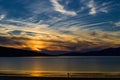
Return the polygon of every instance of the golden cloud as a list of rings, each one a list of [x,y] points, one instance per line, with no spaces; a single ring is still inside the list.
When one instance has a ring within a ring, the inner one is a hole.
[[[120,35],[119,37],[120,32],[110,32],[97,30],[95,31],[84,29],[78,28],[80,27],[75,27],[75,26],[67,28],[63,27],[57,28],[56,29],[48,27],[48,25],[41,24],[37,24],[27,23],[27,26],[18,26],[7,24],[0,24],[0,45],[2,46],[18,48],[26,49],[27,48],[32,50],[41,51],[44,49],[46,50],[55,51],[53,50],[62,51],[80,51],[95,48],[103,48],[112,47],[116,47],[120,46]],[[16,30],[21,32],[20,33],[16,35],[15,33],[11,33]],[[6,39],[6,43],[3,43],[3,38]],[[64,31],[69,31],[69,33],[63,32]],[[20,44],[15,44],[18,43]]]

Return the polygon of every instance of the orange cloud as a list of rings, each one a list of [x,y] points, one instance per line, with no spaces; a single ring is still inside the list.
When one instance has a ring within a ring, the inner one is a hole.
[[[69,28],[61,27],[56,29],[52,28],[49,28],[48,25],[32,24],[26,23],[30,25],[19,27],[19,26],[3,24],[0,24],[1,28],[0,29],[0,45],[2,46],[18,48],[23,49],[29,49],[37,51],[47,50],[50,51],[80,51],[91,50],[95,48],[99,48],[116,47],[120,46],[120,35],[119,37],[120,32],[110,32],[98,30],[92,31],[93,30],[82,29],[78,27],[67,27]],[[19,31],[19,34],[16,34],[12,32]],[[61,31],[68,31],[71,33],[66,33]]]

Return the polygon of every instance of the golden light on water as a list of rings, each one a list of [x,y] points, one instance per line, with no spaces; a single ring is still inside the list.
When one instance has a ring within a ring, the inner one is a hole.
[[[45,76],[43,74],[39,73],[31,73],[30,76],[34,77],[38,77]]]

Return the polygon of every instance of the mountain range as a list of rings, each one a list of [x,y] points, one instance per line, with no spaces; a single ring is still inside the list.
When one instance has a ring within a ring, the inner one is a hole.
[[[101,50],[95,51],[85,52],[81,53],[83,52],[74,52],[63,54],[61,55],[64,56],[120,56],[120,47],[116,48],[109,48]]]
[[[97,51],[83,52],[85,53],[79,52],[72,52],[61,54],[56,55],[52,55],[45,53],[37,52],[28,50],[16,49],[12,48],[0,47],[0,57],[25,57],[40,56],[120,56],[120,47],[116,48],[110,48],[102,50]]]
[[[0,57],[21,57],[34,56],[48,56],[48,54],[37,52],[28,50],[18,49],[10,48],[4,47],[0,47]]]

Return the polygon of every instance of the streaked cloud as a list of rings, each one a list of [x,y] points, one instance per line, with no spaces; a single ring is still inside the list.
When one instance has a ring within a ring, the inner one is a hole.
[[[0,24],[0,30],[2,30],[2,32],[0,32],[0,43],[2,43],[1,46],[14,47],[24,49],[29,49],[39,51],[45,50],[49,52],[54,51],[59,51],[57,52],[65,51],[63,52],[70,51],[81,51],[85,50],[87,51],[94,48],[98,48],[100,49],[110,47],[116,47],[120,45],[119,38],[120,38],[119,34],[120,34],[119,32],[107,32],[98,30],[93,31],[88,29],[83,29],[79,27],[75,26],[67,27],[60,27],[56,29],[52,28],[51,29],[48,25],[42,24],[38,24],[26,22],[11,20],[6,20],[16,23],[24,23],[24,26],[20,26],[8,24]],[[101,23],[99,23],[88,25],[89,26],[103,24]],[[69,33],[64,32],[66,31],[69,32]],[[5,41],[6,43],[2,42]]]
[[[0,15],[0,20],[4,19],[5,17],[5,15],[3,14]]]
[[[119,47],[120,45],[120,28],[115,26],[120,26],[120,24],[119,19],[120,19],[119,15],[120,11],[118,9],[120,0],[115,1],[111,0],[106,0],[102,1],[98,0],[50,0],[35,0],[34,2],[31,0],[25,0],[27,1],[21,0],[17,0],[13,2],[7,0],[8,2],[9,3],[3,2],[6,0],[1,0],[2,4],[0,6],[1,11],[0,14],[0,46],[10,47],[24,49],[28,49],[37,51],[54,52],[78,51],[89,51],[95,49],[102,49],[112,47]],[[107,13],[108,14],[103,14],[103,13]],[[3,14],[3,12],[5,13],[7,14]],[[12,6],[7,6],[10,5]],[[91,16],[94,15],[96,16]]]
[[[96,10],[96,9],[95,5],[94,0],[90,0],[89,4],[88,2],[88,6],[90,9],[89,14],[92,15],[97,13]]]
[[[63,14],[75,16],[77,15],[77,13],[73,11],[66,10],[64,7],[64,6],[61,5],[58,1],[59,0],[51,0],[53,7],[54,5],[55,10]]]
[[[85,5],[89,7],[87,8],[90,8],[89,13],[89,15],[93,15],[99,13],[99,12],[108,13],[108,5],[111,3],[105,3],[99,4],[96,2],[94,1],[96,0],[91,0]]]
[[[120,26],[120,21],[118,22],[115,23],[116,26]]]

